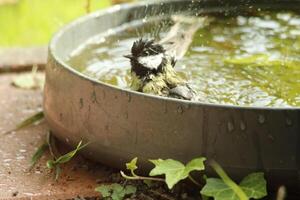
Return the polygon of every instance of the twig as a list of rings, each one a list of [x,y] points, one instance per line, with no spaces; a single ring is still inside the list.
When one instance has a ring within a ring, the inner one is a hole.
[[[154,181],[165,182],[165,180],[161,178],[148,177],[140,176],[130,176],[126,175],[123,171],[120,171],[121,176],[125,178],[125,179],[132,180],[147,180]]]
[[[172,19],[175,23],[170,29],[170,30],[164,38],[159,41],[159,43],[164,45],[166,48],[169,54],[173,56],[178,60],[182,58],[184,56],[193,40],[194,35],[197,31],[198,29],[207,25],[211,20],[210,20],[206,17],[195,17],[187,16],[175,15],[171,17],[173,18]]]

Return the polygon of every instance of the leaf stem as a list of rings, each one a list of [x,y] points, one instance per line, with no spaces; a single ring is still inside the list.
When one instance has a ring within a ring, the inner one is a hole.
[[[249,199],[243,190],[231,179],[221,167],[218,163],[213,160],[213,161],[210,162],[210,164],[212,167],[220,177],[221,177],[225,184],[229,186],[235,193],[239,198],[241,200],[249,200]]]
[[[131,180],[149,180],[154,181],[165,182],[165,180],[161,178],[147,177],[135,175],[136,176],[130,176],[126,175],[123,171],[120,171],[121,176],[126,179]]]
[[[188,177],[195,185],[196,185],[200,187],[201,187],[201,184],[194,179],[190,174]]]

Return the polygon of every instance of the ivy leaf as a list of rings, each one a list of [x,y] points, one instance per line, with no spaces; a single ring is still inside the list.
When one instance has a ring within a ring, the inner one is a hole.
[[[214,200],[240,200],[239,198],[230,187],[225,184],[224,181],[218,178],[208,178],[206,184],[202,189],[200,192],[203,195],[214,198]]]
[[[260,172],[256,172],[258,173],[252,173],[247,176],[241,181],[240,186],[249,198],[259,199],[265,197],[267,194],[266,180],[264,178],[264,173]]]
[[[111,196],[111,192],[112,188],[111,185],[102,185],[100,186],[96,188],[95,187],[95,191],[99,192],[102,196],[104,198],[109,197]]]
[[[204,162],[207,159],[203,157],[199,158],[198,158],[191,160],[188,164],[187,162],[186,169],[185,169],[188,173],[188,174],[192,171],[197,170],[195,171],[200,171],[205,169]]]
[[[134,158],[128,163],[126,163],[126,168],[132,172],[133,172],[138,168],[137,165],[137,159],[139,158],[136,157]]]
[[[123,198],[127,195],[136,193],[136,187],[131,185],[124,186],[114,183],[116,184],[106,185],[100,186],[95,189],[98,192],[100,192],[103,198],[111,197],[112,199],[113,200],[123,200]]]
[[[136,187],[131,185],[127,185],[125,188],[125,195],[134,194],[136,193],[137,189]]]
[[[164,160],[160,159],[156,160],[150,160],[155,166],[155,168],[151,170],[149,175],[152,176],[162,175],[165,174],[167,184],[169,189],[172,189],[175,184],[184,179],[188,177],[190,172],[193,171],[200,171],[205,169],[204,164],[205,158],[201,157],[202,158],[196,158],[189,162],[186,166],[180,162],[175,160],[170,159]]]
[[[222,179],[216,178],[208,178],[207,181],[206,185],[202,188],[201,193],[203,195],[211,197],[214,197],[214,200],[240,200],[240,199],[234,191],[227,185],[225,183]],[[241,189],[245,192],[248,198],[259,199],[263,198],[267,195],[266,186],[266,181],[265,181],[263,173],[252,173],[243,179],[239,185]]]

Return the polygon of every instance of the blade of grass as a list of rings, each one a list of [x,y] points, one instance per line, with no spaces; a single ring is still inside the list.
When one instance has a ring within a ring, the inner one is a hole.
[[[44,118],[44,114],[43,111],[39,111],[41,112],[38,112],[26,119],[19,124],[17,125],[15,130],[18,130],[24,128],[33,124],[43,119]]]
[[[31,125],[42,120],[44,118],[44,114],[43,111],[40,111],[29,117],[24,120],[17,125],[16,128],[13,129],[2,133],[1,135],[6,135],[12,133],[13,131],[17,131],[21,129]]]
[[[53,159],[57,159],[60,155],[59,151],[58,151],[56,143],[56,139],[51,132],[50,130],[47,135],[47,145],[48,143],[50,153],[53,158]]]
[[[61,173],[61,169],[59,165],[56,165],[55,170],[55,181],[57,181]]]
[[[48,148],[49,147],[47,142],[45,142],[41,145],[40,146],[34,154],[31,159],[31,164],[30,169],[32,169],[36,164]]]
[[[58,164],[62,164],[67,162],[71,160],[76,154],[79,151],[88,145],[90,143],[87,143],[83,145],[82,146],[82,141],[80,141],[77,146],[76,149],[75,149],[72,151],[66,154],[61,156],[57,159],[54,161],[54,165]]]

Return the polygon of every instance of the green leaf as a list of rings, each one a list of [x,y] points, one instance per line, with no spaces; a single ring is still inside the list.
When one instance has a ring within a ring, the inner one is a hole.
[[[162,175],[165,174],[166,182],[168,186],[169,189],[173,188],[173,186],[181,180],[182,180],[188,177],[190,172],[193,171],[200,171],[205,169],[204,164],[205,158],[198,158],[189,162],[186,166],[180,162],[175,160],[170,159],[164,160],[160,159],[156,160],[150,160],[155,166],[155,168],[151,170],[149,175],[152,176]]]
[[[37,66],[33,66],[32,71],[30,74],[23,74],[19,75],[15,78],[13,80],[12,84],[16,87],[24,89],[43,89],[44,84],[45,80],[44,76],[45,75],[36,73],[38,68]]]
[[[218,178],[208,178],[206,184],[202,189],[200,192],[203,195],[214,198],[214,200],[240,200],[239,198],[230,187],[225,184],[224,181]]]
[[[63,155],[56,159],[54,157],[54,160],[48,160],[46,164],[46,166],[50,169],[56,168],[55,169],[55,180],[57,180],[61,172],[60,164],[63,164],[69,161],[75,156],[77,152],[89,144],[89,143],[82,145],[82,141],[80,141],[75,150],[72,151],[64,155]],[[48,142],[47,143],[48,145]]]
[[[58,159],[56,158],[60,156],[60,155],[59,151],[58,151],[56,143],[56,139],[53,135],[51,131],[49,131],[47,135],[47,141],[50,153],[53,159]]]
[[[188,171],[188,175],[191,171],[200,171],[205,169],[204,162],[207,159],[203,157],[199,158],[198,158],[191,160],[188,164],[187,162],[186,169],[185,169],[187,173]]]
[[[126,163],[126,168],[131,171],[133,172],[138,168],[136,164],[137,164],[137,159],[139,158],[136,157],[134,158],[128,163]]]
[[[135,194],[137,190],[137,188],[136,187],[131,185],[127,185],[125,188],[125,193],[126,195],[131,194]]]
[[[240,200],[247,200],[249,199],[245,193],[241,188],[241,187],[234,182],[226,173],[218,163],[214,161],[210,161],[212,162],[210,163],[212,167],[221,178],[224,183],[230,188],[233,190],[234,194],[236,194]]]
[[[41,112],[38,112],[22,121],[20,124],[18,124],[15,130],[18,130],[24,128],[37,122],[43,119],[44,118],[44,114],[43,111],[39,111]]]
[[[99,187],[95,188],[95,191],[99,192],[102,196],[104,198],[109,197],[111,196],[111,192],[112,188],[111,185],[103,185],[101,186],[97,186]]]
[[[38,122],[44,118],[44,114],[41,110],[40,112],[38,112],[31,116],[27,118],[17,125],[16,128],[13,129],[2,133],[0,134],[5,135],[12,133],[13,131],[17,131],[21,129],[31,125],[37,122]]]
[[[46,163],[47,168],[52,169],[55,167],[54,161],[52,160],[48,160]]]
[[[31,159],[31,167],[29,168],[33,168],[38,161],[42,156],[48,148],[49,147],[47,142],[46,142],[42,144],[37,150],[34,154]]]
[[[79,151],[88,145],[90,143],[87,143],[83,145],[82,146],[82,141],[80,141],[76,148],[77,149],[75,149],[72,151],[66,154],[61,156],[54,161],[55,166],[57,164],[62,164],[67,162],[71,160],[77,153]]]
[[[267,190],[266,181],[264,178],[264,173],[258,172],[256,173],[252,173],[247,176],[241,181],[240,186],[249,198],[259,199],[265,197],[267,194]]]
[[[129,185],[125,186],[125,187],[119,184],[114,183],[116,184],[106,185],[100,186],[95,189],[96,191],[101,193],[102,197],[106,198],[111,196],[112,200],[121,200],[127,195],[136,193],[136,189],[137,190],[135,186]]]
[[[41,74],[34,74],[36,75],[30,74],[22,74],[13,79],[13,80],[12,84],[16,87],[23,89],[43,89],[44,83],[44,76]]]
[[[202,189],[200,193],[205,196],[214,197],[214,200],[240,200],[240,199],[233,189],[226,184],[225,183],[222,179],[216,178],[208,178],[206,184]],[[263,173],[252,173],[243,179],[239,185],[242,190],[246,193],[247,197],[247,199],[253,198],[254,199],[260,199],[266,196],[267,195],[266,186],[266,182],[263,176]]]

